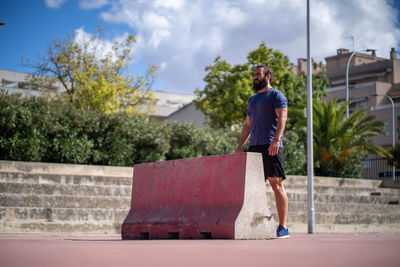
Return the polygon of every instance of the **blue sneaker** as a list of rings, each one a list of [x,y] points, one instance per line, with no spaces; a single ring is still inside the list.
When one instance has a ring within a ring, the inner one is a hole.
[[[289,232],[288,228],[282,227],[284,226],[279,225],[279,227],[277,229],[277,238],[281,239],[288,238],[289,238]]]

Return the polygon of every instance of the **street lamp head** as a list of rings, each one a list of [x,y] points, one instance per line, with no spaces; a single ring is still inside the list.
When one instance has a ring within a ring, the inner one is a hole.
[[[1,22],[0,20],[0,26],[7,24],[5,22]]]

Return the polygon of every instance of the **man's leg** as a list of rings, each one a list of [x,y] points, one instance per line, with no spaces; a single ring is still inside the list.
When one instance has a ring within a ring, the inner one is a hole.
[[[288,200],[286,192],[284,186],[282,182],[282,178],[270,177],[268,177],[268,180],[274,192],[276,203],[277,210],[279,218],[279,224],[286,228],[287,228],[286,222],[287,224],[288,208]]]

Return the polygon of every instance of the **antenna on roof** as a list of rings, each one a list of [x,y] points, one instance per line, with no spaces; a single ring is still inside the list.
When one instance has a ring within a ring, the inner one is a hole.
[[[355,39],[353,35],[351,33],[349,37],[344,37],[347,39],[352,39],[353,49],[352,51],[355,51]]]

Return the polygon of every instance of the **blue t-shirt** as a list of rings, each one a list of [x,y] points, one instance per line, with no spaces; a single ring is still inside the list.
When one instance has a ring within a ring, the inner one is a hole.
[[[280,108],[288,108],[287,99],[282,92],[274,88],[270,88],[269,90],[265,92],[257,93],[251,97],[248,103],[247,115],[251,116],[250,117],[251,124],[250,141],[250,145],[260,145],[271,144],[275,136],[277,125],[278,118],[276,114],[275,109]],[[280,146],[283,146],[281,137]]]

